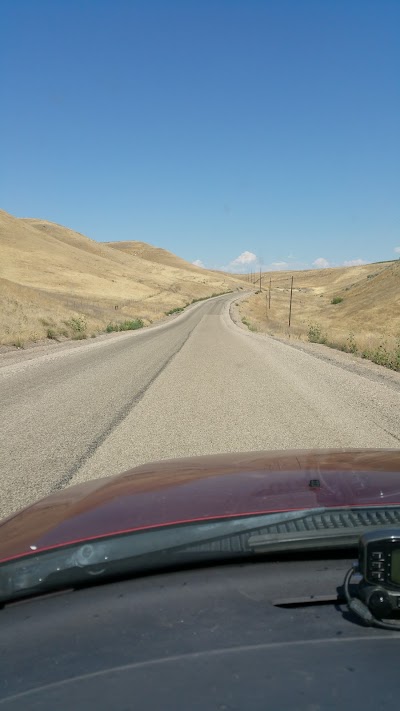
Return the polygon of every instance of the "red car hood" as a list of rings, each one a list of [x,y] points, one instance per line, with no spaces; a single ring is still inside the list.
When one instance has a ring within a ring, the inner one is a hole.
[[[119,533],[191,521],[325,507],[388,505],[400,504],[400,450],[300,450],[296,451],[240,453],[164,461],[141,466],[119,475],[92,481],[65,489],[43,499],[0,523],[0,561],[71,543]]]

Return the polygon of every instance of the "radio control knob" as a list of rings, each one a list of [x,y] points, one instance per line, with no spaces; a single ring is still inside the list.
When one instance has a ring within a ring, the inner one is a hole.
[[[370,595],[368,602],[368,606],[373,615],[380,619],[390,617],[392,610],[392,608],[389,597],[384,591],[375,591]]]

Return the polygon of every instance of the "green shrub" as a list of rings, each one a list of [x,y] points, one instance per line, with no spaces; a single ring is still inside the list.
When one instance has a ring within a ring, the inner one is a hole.
[[[354,333],[350,332],[348,337],[345,342],[334,341],[328,340],[326,336],[322,334],[319,324],[310,324],[308,335],[308,340],[315,343],[322,343],[331,348],[354,354],[358,354],[361,358],[369,360],[379,365],[396,371],[400,371],[400,336],[394,349],[389,349],[384,338],[378,346],[366,348],[359,352],[355,338]]]
[[[396,360],[396,354],[391,354],[387,349],[385,341],[381,341],[383,342],[377,347],[373,349],[366,349],[362,351],[361,356],[363,358],[370,360],[376,364],[395,369],[394,367]]]
[[[331,301],[331,304],[338,304],[344,301],[342,297],[333,297]]]
[[[354,334],[355,333],[351,332],[350,333],[346,342],[345,346],[345,350],[350,353],[354,353],[353,354],[357,353],[357,345],[355,341]]]
[[[86,329],[87,325],[85,319],[82,317],[73,317],[68,321],[64,323],[71,328],[74,333],[83,333]]]
[[[52,339],[56,340],[57,336],[55,329],[49,328],[47,330],[47,337],[48,339]]]
[[[247,327],[249,330],[254,332],[257,331],[257,327],[251,323],[246,317],[242,318],[242,323],[247,326]]]
[[[327,343],[327,339],[325,335],[322,334],[321,328],[319,324],[309,324],[308,337],[309,342],[325,344]]]
[[[121,331],[136,330],[144,327],[144,323],[142,319],[135,319],[133,320],[127,320],[119,324],[119,330]]]
[[[400,338],[397,343],[393,354],[392,365],[393,370],[400,371]]]
[[[115,331],[115,332],[132,330],[136,330],[145,326],[143,320],[138,318],[133,320],[127,320],[123,322],[113,324],[113,323],[108,324],[106,328],[106,332],[110,333]]]
[[[386,342],[384,341],[372,352],[372,356],[371,360],[379,365],[388,366],[390,363],[390,354],[386,347]]]
[[[182,312],[184,309],[184,307],[176,307],[172,309],[169,309],[171,310],[165,312],[165,315],[173,315],[171,314]]]

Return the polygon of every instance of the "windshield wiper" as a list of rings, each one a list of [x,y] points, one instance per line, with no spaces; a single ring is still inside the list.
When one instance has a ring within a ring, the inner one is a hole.
[[[400,527],[400,506],[325,508],[257,515],[173,525],[111,536],[60,547],[49,551],[37,552],[0,564],[0,603],[67,587],[81,586],[123,575],[133,575],[158,570],[164,567],[232,557],[258,555],[264,553],[336,549],[356,546],[361,534],[372,527]]]

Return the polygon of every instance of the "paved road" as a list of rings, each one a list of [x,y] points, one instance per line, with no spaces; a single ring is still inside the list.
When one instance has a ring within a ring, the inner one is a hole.
[[[68,485],[118,472],[148,461],[165,458],[230,451],[319,447],[400,447],[400,378],[383,383],[369,376],[368,369],[358,374],[272,339],[252,334],[239,328],[229,319],[229,295],[196,305],[169,323],[150,329],[53,349],[47,354],[10,364],[4,359],[0,372],[0,516],[4,516],[44,495]]]

